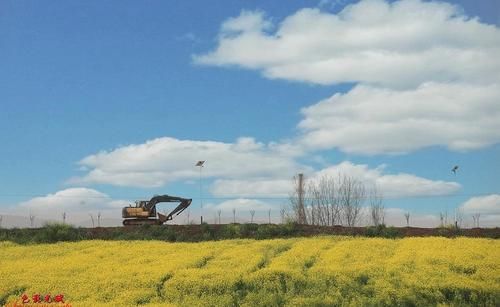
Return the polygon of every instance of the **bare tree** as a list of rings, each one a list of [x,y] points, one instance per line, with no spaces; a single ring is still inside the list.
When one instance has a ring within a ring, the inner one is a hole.
[[[284,224],[285,218],[286,209],[283,206],[281,209],[280,207],[280,212],[281,224]]]
[[[409,227],[410,216],[410,212],[407,212],[404,214],[405,218],[407,227]]]
[[[378,226],[384,224],[385,220],[385,209],[383,203],[383,198],[380,192],[379,193],[376,186],[374,186],[370,192],[369,196],[370,206],[370,215],[373,225]]]
[[[480,213],[476,213],[472,215],[474,223],[474,227],[480,228],[478,227],[480,227],[479,224]]]
[[[101,213],[102,212],[98,212],[97,217],[98,227],[100,227]]]
[[[307,209],[307,218],[308,224],[329,226],[341,223],[341,215],[342,207],[338,197],[340,177],[339,177],[336,183],[335,178],[329,176],[324,176],[314,182],[310,182],[307,187],[307,202],[308,200]]]
[[[307,198],[306,196],[307,204],[305,207],[306,223],[314,225],[325,225],[325,220],[323,219],[324,215],[322,213],[322,207],[324,199],[320,195],[321,192],[318,186],[315,182],[309,182],[306,189]]]
[[[253,223],[254,216],[255,214],[255,210],[250,210],[251,219],[251,223]]]
[[[444,227],[445,214],[441,212],[439,213],[440,223],[440,227]]]
[[[66,212],[63,212],[62,215],[63,224],[67,223],[66,222]]]
[[[95,223],[94,218],[92,214],[89,214],[89,215],[91,219],[93,229],[95,227]]]
[[[187,212],[187,224],[191,224],[190,217],[190,209],[188,209]]]
[[[365,197],[365,191],[364,184],[358,180],[352,177],[344,176],[343,175],[341,184],[339,188],[339,198],[341,203],[343,216],[345,222],[347,226],[351,227],[355,226],[359,218],[360,213]]]
[[[221,224],[221,214],[222,210],[220,208],[218,211],[217,209],[218,219],[218,224]]]
[[[271,209],[269,209],[268,212],[268,223],[271,224]]]
[[[3,217],[4,216],[0,215],[0,229],[2,227],[2,223]]]
[[[236,209],[234,208],[232,209],[233,217],[233,223],[236,223]]]
[[[30,221],[30,226],[33,228],[34,227],[35,215],[33,215],[30,211],[29,217]]]
[[[302,192],[304,181],[300,173],[298,178],[294,177],[295,192],[291,195],[290,199],[291,207],[295,215],[296,222],[317,225],[333,225],[346,223],[349,226],[354,226],[359,220],[362,207],[366,197],[365,186],[361,181],[347,175],[339,174],[337,178],[330,176],[324,176],[316,180],[307,183],[306,195],[305,199]],[[383,221],[383,208],[381,207],[378,211],[379,220]],[[306,206],[303,202],[307,202]]]

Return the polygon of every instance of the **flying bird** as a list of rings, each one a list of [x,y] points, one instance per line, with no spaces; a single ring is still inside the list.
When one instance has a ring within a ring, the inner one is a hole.
[[[457,165],[455,165],[452,169],[451,171],[456,175],[456,171],[458,170],[459,166]]]

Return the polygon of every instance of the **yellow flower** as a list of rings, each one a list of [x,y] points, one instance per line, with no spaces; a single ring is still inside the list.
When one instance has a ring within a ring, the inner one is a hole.
[[[168,243],[156,241],[85,241],[81,242],[31,245],[20,245],[9,242],[0,242],[0,304],[20,301],[22,295],[47,294],[63,294],[66,301],[75,306],[274,306],[309,306],[322,304],[351,306],[368,305],[471,305],[496,306],[500,299],[500,241],[491,239],[459,238],[414,238],[396,239],[337,237],[324,237],[265,240],[233,240],[197,243]]]

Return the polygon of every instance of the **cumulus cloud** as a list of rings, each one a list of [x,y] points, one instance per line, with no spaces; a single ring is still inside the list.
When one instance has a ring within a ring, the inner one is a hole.
[[[467,221],[469,225],[473,225],[472,221],[471,216],[475,214],[479,214],[479,227],[500,227],[500,194],[492,194],[489,195],[473,197],[463,203],[460,207],[461,210],[464,214]]]
[[[360,164],[356,164],[346,161],[334,166],[322,170],[316,173],[311,179],[316,180],[326,175],[335,177],[339,174],[346,174],[355,178],[365,183],[368,188],[376,186],[379,191],[383,193],[384,197],[391,198],[429,196],[436,196],[453,194],[461,188],[460,184],[453,182],[449,182],[438,180],[432,180],[405,173],[389,174],[385,173],[386,166],[382,165],[371,170],[368,165]]]
[[[304,117],[299,126],[303,133],[301,141],[305,147],[312,149],[324,149],[337,147],[346,152],[365,154],[390,153],[404,153],[435,145],[443,145],[452,150],[470,150],[484,147],[500,141],[500,105],[497,100],[500,95],[500,84],[488,85],[426,83],[413,90],[402,91],[378,88],[359,84],[346,94],[337,94],[316,104],[302,110]]]
[[[410,227],[419,227],[434,228],[440,226],[440,220],[438,216],[433,214],[410,213]],[[409,211],[399,208],[386,208],[385,211],[385,217],[384,221],[386,225],[392,226],[401,227],[407,226],[406,221],[404,214]]]
[[[234,196],[254,196],[277,197],[284,197],[288,196],[292,189],[292,179],[257,179],[251,180],[215,180],[210,190],[212,194],[219,197]]]
[[[368,165],[360,164],[355,164],[349,161],[345,161],[339,164],[331,166],[315,172],[306,173],[307,180],[316,181],[325,176],[336,178],[339,174],[353,177],[361,181],[369,188],[376,186],[378,190],[387,198],[419,197],[420,196],[438,196],[456,193],[461,187],[459,183],[436,180],[432,180],[405,173],[389,174],[386,170],[386,166],[382,165],[375,168],[369,168]],[[212,193],[217,196],[250,196],[269,195],[277,197],[288,197],[293,190],[293,185],[291,180],[283,179],[274,179],[265,181],[257,180],[219,180],[215,181],[211,189]]]
[[[428,81],[446,82],[459,80],[490,81],[499,79],[500,60],[497,55],[500,51],[500,30],[494,26],[482,23],[476,18],[468,18],[459,7],[447,3],[412,0],[395,1],[391,3],[381,0],[366,0],[346,7],[337,14],[331,13],[314,8],[302,9],[287,17],[272,30],[273,24],[260,12],[243,11],[240,16],[231,18],[221,25],[217,47],[210,53],[194,56],[195,63],[220,66],[233,65],[261,71],[266,77],[301,81],[320,84],[329,84],[345,82],[360,82],[395,87],[412,87]]]
[[[464,203],[461,207],[464,212],[472,214],[477,213],[488,215],[499,215],[500,219],[500,194],[491,194],[491,195],[475,197],[471,198]]]
[[[240,213],[244,211],[245,213],[251,210],[262,211],[270,209],[272,206],[269,204],[260,200],[243,198],[234,199],[225,201],[218,204],[213,207],[215,209],[219,209],[222,211],[232,211],[234,208],[237,212],[239,211]]]
[[[49,195],[34,198],[19,204],[18,208],[24,211],[28,210],[34,213],[51,217],[53,217],[55,213],[63,212],[64,211],[71,212],[71,214],[80,212],[87,213],[93,210],[115,210],[124,206],[128,205],[128,201],[118,200],[114,200],[108,195],[93,189],[79,187],[77,188],[69,188]]]
[[[234,143],[228,143],[209,141],[180,140],[174,138],[165,137],[151,140],[141,144],[137,144],[120,147],[110,151],[104,151],[86,157],[78,163],[89,171],[83,176],[71,179],[70,183],[101,183],[122,186],[149,187],[157,187],[173,181],[198,178],[199,170],[194,165],[197,160],[207,160],[203,172],[203,177],[235,178],[248,177],[256,177],[263,178],[286,174],[291,175],[298,170],[308,168],[298,165],[291,156],[281,149],[280,144],[271,144],[267,145],[257,142],[252,138],[240,138]]]
[[[266,78],[277,78],[319,84],[357,83],[348,93],[338,94],[302,110],[304,117],[299,126],[302,132],[297,141],[302,150],[311,151],[322,149],[338,148],[346,152],[360,154],[384,154],[405,153],[431,146],[444,146],[451,150],[466,151],[485,147],[500,142],[500,105],[497,100],[500,94],[500,31],[499,27],[482,23],[479,19],[466,16],[460,7],[443,2],[408,0],[390,2],[382,0],[364,0],[346,7],[336,14],[314,8],[301,9],[275,25],[261,12],[243,11],[240,16],[229,19],[222,24],[216,48],[212,52],[194,56],[194,62],[204,65],[235,66],[261,71]]]

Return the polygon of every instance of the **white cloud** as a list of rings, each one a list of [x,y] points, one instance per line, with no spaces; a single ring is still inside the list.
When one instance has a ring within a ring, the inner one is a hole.
[[[292,179],[261,179],[257,178],[252,180],[217,180],[212,184],[211,191],[212,194],[219,197],[234,196],[244,197],[249,196],[279,197],[287,197],[292,189]]]
[[[316,9],[304,8],[285,18],[271,33],[272,23],[260,12],[243,11],[239,17],[231,18],[222,25],[217,48],[213,52],[193,57],[196,63],[210,65],[234,65],[261,71],[267,78],[277,78],[323,84],[347,82],[360,82],[395,87],[413,87],[428,81],[444,82],[466,80],[490,82],[499,79],[500,61],[500,30],[494,26],[481,23],[478,19],[466,17],[458,6],[442,2],[427,2],[415,0],[406,0],[390,3],[380,0],[367,0],[345,7],[338,15]]]
[[[322,8],[329,9],[333,9],[338,6],[344,6],[347,2],[349,0],[320,0],[317,5],[317,7]]]
[[[213,207],[215,210],[219,209],[222,211],[231,211],[235,209],[237,213],[241,214],[241,212],[249,212],[249,210],[264,211],[273,207],[269,204],[260,200],[243,198],[239,198],[225,201],[218,204]]]
[[[482,227],[500,227],[500,214],[481,214],[479,220],[479,226]],[[473,224],[469,217],[469,225],[473,225]]]
[[[500,194],[490,194],[492,195],[473,197],[466,201],[461,207],[464,213],[470,214],[479,213],[485,215],[499,215],[500,220]]]
[[[451,150],[466,151],[485,147],[500,142],[500,73],[500,28],[482,23],[479,19],[466,16],[460,7],[443,2],[408,0],[391,2],[380,0],[364,0],[346,7],[337,14],[310,8],[300,10],[274,25],[260,12],[245,11],[223,23],[216,48],[211,52],[193,57],[196,63],[220,66],[234,65],[260,71],[268,78],[277,78],[318,84],[357,83],[352,90],[344,94],[338,94],[302,110],[304,117],[299,126],[302,130],[295,147],[305,151],[338,148],[346,152],[360,154],[384,154],[405,153],[431,146],[445,146]]]
[[[238,35],[246,32],[259,34],[266,30],[270,29],[272,26],[271,22],[265,20],[264,12],[258,11],[249,11],[243,10],[239,16],[235,18],[230,18],[223,23],[221,27],[221,34],[225,37],[229,37],[232,35]]]
[[[89,170],[84,176],[71,179],[71,183],[85,184],[100,183],[122,186],[151,187],[157,187],[173,181],[182,180],[197,179],[199,175],[199,169],[193,165],[197,160],[207,160],[202,173],[204,177],[234,178],[249,177],[269,178],[279,175],[290,175],[301,169],[308,169],[297,164],[290,155],[285,152],[280,145],[276,144],[265,145],[257,142],[252,138],[240,138],[234,143],[227,143],[211,141],[203,141],[181,140],[173,138],[165,137],[147,141],[142,144],[124,146],[110,151],[104,151],[84,158],[78,163]]]
[[[70,188],[56,192],[56,193],[34,198],[19,204],[16,208],[17,211],[24,212],[28,211],[40,216],[59,219],[59,213],[66,212],[70,215],[78,214],[86,216],[88,213],[98,211],[107,211],[120,212],[117,210],[129,204],[127,201],[119,200],[114,200],[108,195],[93,189],[78,187],[80,188]],[[115,216],[119,218],[122,216]]]
[[[438,180],[432,180],[405,173],[391,174],[385,172],[386,167],[382,165],[376,168],[369,168],[368,165],[357,164],[347,161],[314,172],[305,173],[307,180],[316,181],[325,175],[336,179],[339,174],[344,174],[356,178],[364,183],[368,189],[375,185],[385,198],[394,198],[447,195],[455,193],[462,187],[457,183]],[[287,179],[283,179],[261,180],[257,179],[255,180],[218,180],[214,182],[211,191],[215,196],[255,196],[270,195],[276,197],[288,197],[293,190],[293,184],[291,180]]]
[[[410,227],[419,227],[434,228],[440,226],[440,220],[438,216],[433,214],[426,214],[416,213],[410,212]],[[385,208],[385,224],[389,226],[403,227],[407,226],[406,221],[404,214],[410,211],[404,210],[400,208]]]
[[[303,132],[300,141],[308,149],[324,149],[337,147],[346,152],[365,154],[390,153],[406,153],[417,149],[435,145],[443,145],[452,150],[469,150],[484,147],[500,141],[500,105],[497,100],[500,95],[500,85],[483,86],[467,84],[449,84],[427,83],[414,90],[403,91],[377,88],[360,84],[345,94],[336,94],[329,98],[302,110],[304,118],[299,125]]]
[[[489,195],[473,197],[463,203],[460,208],[464,214],[465,218],[468,222],[468,225],[473,226],[472,215],[476,214],[480,214],[479,223],[480,227],[500,227],[500,194],[493,194]]]
[[[447,195],[455,193],[461,188],[460,184],[453,182],[447,182],[439,180],[432,180],[416,176],[412,174],[401,173],[395,174],[385,174],[385,164],[371,170],[367,165],[360,164],[356,164],[346,161],[334,166],[322,170],[316,173],[311,179],[316,180],[325,175],[335,177],[339,174],[346,174],[364,182],[368,189],[375,185],[385,198],[419,197],[420,196],[432,196]]]

